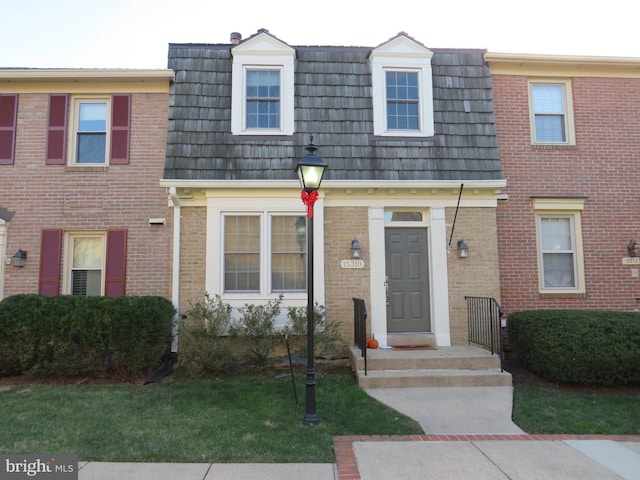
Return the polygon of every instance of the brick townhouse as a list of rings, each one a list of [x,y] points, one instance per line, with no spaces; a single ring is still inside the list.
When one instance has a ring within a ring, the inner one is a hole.
[[[370,331],[382,345],[408,341],[446,345],[467,343],[466,295],[499,297],[499,279],[496,216],[497,198],[505,184],[497,148],[490,75],[482,50],[430,49],[404,32],[374,47],[292,46],[263,29],[244,40],[236,33],[227,44],[170,44],[169,66],[177,76],[171,90],[167,160],[162,185],[168,188],[175,224],[173,299],[183,314],[191,302],[216,294],[236,308],[246,303],[262,303],[283,293],[283,307],[306,305],[305,209],[294,169],[311,140],[328,165],[314,213],[314,298],[326,307],[327,316],[341,323],[344,339],[353,339],[353,297],[364,298],[369,309]],[[361,245],[360,262],[349,262],[354,239]],[[469,245],[468,256],[458,257],[458,240]]]
[[[158,183],[162,177],[166,145],[169,87],[174,72],[168,70],[142,70],[0,69],[0,272],[0,298],[21,293],[100,295],[171,295],[171,220],[165,190]]]
[[[504,174],[508,182],[503,199],[498,203],[497,216],[502,305],[507,313],[518,310],[544,308],[568,308],[634,310],[640,306],[639,249],[633,244],[640,241],[640,81],[640,60],[629,58],[609,58],[500,54],[486,55],[492,73],[497,137]]]

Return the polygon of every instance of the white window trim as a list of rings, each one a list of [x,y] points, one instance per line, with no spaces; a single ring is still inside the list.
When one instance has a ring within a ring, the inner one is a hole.
[[[549,198],[533,198],[535,213],[537,247],[537,255],[539,287],[539,293],[544,294],[580,294],[586,292],[583,245],[581,219],[581,213],[584,208],[584,199],[579,198],[571,199]],[[573,247],[575,255],[574,262],[576,286],[572,288],[549,288],[544,286],[544,277],[542,249],[541,228],[540,226],[541,218],[558,217],[571,218],[573,227],[572,236]]]
[[[403,36],[399,36],[374,50],[370,56],[372,79],[373,107],[374,113],[374,135],[379,136],[410,137],[426,137],[434,135],[433,93],[433,85],[431,60],[434,53],[418,43]],[[403,71],[418,72],[419,82],[419,130],[388,130],[387,123],[386,71]]]
[[[71,101],[71,107],[69,117],[69,128],[67,156],[67,165],[80,168],[93,167],[101,167],[109,165],[111,140],[111,96],[89,95],[73,95]],[[77,140],[79,113],[79,107],[81,103],[106,103],[106,125],[105,148],[105,159],[104,163],[76,163],[77,155]]]
[[[571,82],[571,79],[529,79],[528,86],[531,142],[534,145],[575,145],[575,129]],[[537,141],[536,136],[535,117],[533,93],[533,85],[558,85],[562,87],[564,100],[564,125],[567,139],[563,142],[547,142]]]
[[[268,288],[259,292],[243,292],[223,293],[223,268],[224,254],[223,235],[223,213],[231,215],[252,214],[263,212],[279,215],[289,214],[298,216],[306,214],[306,209],[299,198],[299,190],[293,193],[274,192],[273,196],[261,197],[251,196],[247,193],[236,195],[230,192],[227,196],[224,192],[211,192],[206,201],[207,209],[206,269],[205,288],[209,294],[219,294],[223,300],[236,309],[246,304],[261,304],[278,297],[281,293],[270,293]],[[324,304],[324,230],[324,198],[321,194],[314,207],[314,300],[320,304]],[[306,305],[307,297],[306,292],[286,292],[281,306],[283,315],[278,324],[286,323],[286,307],[301,307]],[[299,203],[299,210],[294,206]],[[256,209],[257,204],[262,208]],[[261,286],[265,280],[261,279]]]
[[[233,57],[232,74],[231,130],[233,135],[293,135],[294,131],[294,70],[295,50],[264,32],[233,48],[231,52]],[[280,129],[246,129],[246,71],[261,69],[279,69],[281,73],[280,106]]]
[[[70,295],[72,290],[71,285],[71,273],[73,262],[73,239],[82,237],[91,238],[100,237],[102,240],[102,250],[101,283],[101,291],[100,295],[104,296],[105,292],[106,272],[106,264],[107,260],[106,255],[107,233],[104,231],[71,231],[64,233],[63,260],[63,294]]]

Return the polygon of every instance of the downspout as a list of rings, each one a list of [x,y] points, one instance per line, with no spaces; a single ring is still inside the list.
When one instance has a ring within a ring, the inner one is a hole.
[[[156,374],[147,380],[144,385],[159,383],[162,379],[171,373],[175,367],[177,362],[179,319],[179,282],[180,250],[181,204],[175,187],[170,187],[168,192],[170,200],[174,208],[173,231],[173,251],[172,274],[172,302],[176,311],[173,319],[171,352],[163,365]]]
[[[4,297],[4,290],[5,270],[6,264],[5,260],[6,256],[6,246],[7,224],[4,220],[0,219],[0,302]]]
[[[180,253],[181,247],[180,243],[181,231],[181,203],[175,187],[169,187],[169,196],[173,205],[173,254],[172,277],[172,302],[176,310],[176,314],[174,318],[172,333],[172,344],[171,351],[176,354],[178,350],[178,340],[179,314],[180,268]]]

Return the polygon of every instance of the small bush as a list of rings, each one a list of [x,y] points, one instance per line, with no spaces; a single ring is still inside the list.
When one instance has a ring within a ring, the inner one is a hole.
[[[32,294],[11,296],[0,302],[0,376],[25,374],[37,376],[100,375],[111,374],[123,376],[135,376],[146,373],[157,366],[170,348],[171,332],[175,310],[171,302],[163,297],[118,297],[44,296]]]
[[[341,345],[341,336],[339,332],[340,322],[326,320],[325,307],[316,302],[314,306],[314,352],[318,357],[333,358],[338,355]],[[290,337],[290,343],[293,350],[299,352],[302,357],[306,357],[307,353],[307,335],[308,329],[307,306],[302,307],[288,307],[288,315],[289,323],[282,332]]]
[[[249,354],[248,358],[251,363],[255,363],[260,367],[264,367],[269,357],[281,343],[282,338],[275,328],[275,322],[281,311],[280,307],[283,299],[283,294],[276,299],[272,299],[263,305],[246,304],[238,310],[242,317],[232,323],[229,329],[230,335],[244,344],[244,347]]]
[[[180,345],[180,364],[190,376],[195,376],[230,371],[233,365],[233,357],[231,353],[230,341],[227,335],[231,321],[232,306],[222,301],[217,293],[212,299],[206,292],[204,302],[193,303],[186,314],[187,320],[181,322],[179,333]]]
[[[632,312],[593,311],[587,310],[531,310],[511,313],[508,318],[507,329],[508,340],[512,350],[526,368],[552,382],[600,385],[629,384],[640,384],[640,314]]]

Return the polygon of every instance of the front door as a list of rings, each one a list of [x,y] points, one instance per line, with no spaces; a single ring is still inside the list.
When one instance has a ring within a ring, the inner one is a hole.
[[[387,332],[392,333],[402,333],[431,332],[429,290],[429,280],[427,254],[427,228],[385,228],[387,292]]]

